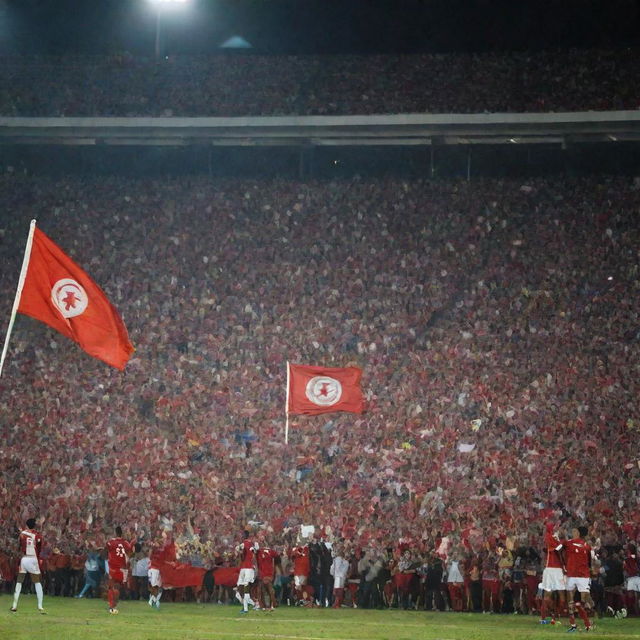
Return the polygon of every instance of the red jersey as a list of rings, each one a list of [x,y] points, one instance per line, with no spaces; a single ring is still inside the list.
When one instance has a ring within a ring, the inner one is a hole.
[[[19,540],[21,549],[23,556],[35,557],[39,560],[43,540],[41,534],[32,529],[25,529],[20,533]]]
[[[258,575],[262,578],[269,577],[273,578],[275,571],[275,560],[278,556],[278,554],[274,549],[261,548],[257,554]]]
[[[305,576],[309,576],[310,570],[310,565],[309,550],[307,546],[301,546],[293,548],[291,555],[294,563],[294,575]]]
[[[633,577],[640,576],[640,562],[637,555],[629,553],[625,557],[623,566],[626,577]]]
[[[559,553],[557,549],[561,544],[559,540],[555,537],[551,531],[547,530],[545,534],[544,542],[547,550],[545,568],[562,568],[563,566]]]
[[[240,567],[242,569],[253,569],[255,565],[255,556],[256,552],[259,548],[257,543],[250,539],[246,539],[239,545],[238,550],[241,552],[242,556]]]
[[[130,542],[122,538],[113,538],[106,543],[106,547],[108,554],[108,563],[110,571],[118,569],[121,570],[127,568],[129,557],[133,552],[135,546]]]
[[[176,562],[176,551],[174,542],[170,541],[161,548],[157,547],[152,549],[150,556],[150,562],[149,569],[160,569],[162,564],[166,562]]]
[[[577,538],[565,541],[561,546],[564,550],[566,561],[566,572],[568,577],[590,578],[590,572],[591,548],[583,539]]]

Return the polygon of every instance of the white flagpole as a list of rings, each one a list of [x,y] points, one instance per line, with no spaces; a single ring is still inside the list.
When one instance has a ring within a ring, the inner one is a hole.
[[[6,355],[15,319],[20,302],[22,292],[26,278],[29,263],[33,240],[34,231],[35,231],[36,220],[34,218],[31,222],[20,274],[16,294],[6,335],[0,360],[0,376],[1,376]]]
[[[285,411],[286,415],[285,428],[285,444],[288,444],[289,420],[289,413],[288,409],[289,405],[289,398],[290,376],[290,365],[288,360],[287,363],[287,372],[286,395],[286,404]]]

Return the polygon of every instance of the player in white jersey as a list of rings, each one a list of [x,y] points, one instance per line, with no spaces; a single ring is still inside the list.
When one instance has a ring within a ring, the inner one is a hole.
[[[13,604],[10,610],[12,612],[16,612],[18,602],[22,587],[23,582],[27,573],[30,574],[35,587],[37,599],[38,610],[41,614],[45,613],[43,606],[43,591],[41,581],[41,575],[39,563],[39,557],[42,544],[42,535],[35,530],[36,520],[31,517],[26,523],[26,529],[22,530],[20,534],[19,539],[22,555],[16,584],[14,593]]]

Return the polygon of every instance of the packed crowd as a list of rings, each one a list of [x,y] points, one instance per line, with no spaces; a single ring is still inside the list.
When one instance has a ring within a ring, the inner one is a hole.
[[[108,294],[121,313],[137,350],[123,373],[90,358],[68,340],[29,318],[19,316],[0,383],[0,550],[14,554],[17,532],[28,516],[37,518],[49,552],[74,556],[102,546],[117,523],[143,542],[168,529],[207,565],[231,551],[240,528],[247,524],[292,545],[301,525],[314,525],[324,539],[349,544],[353,551],[409,548],[413,553],[430,554],[442,546],[539,548],[543,522],[588,523],[595,547],[616,547],[640,539],[638,428],[640,190],[627,178],[443,181],[389,179],[332,181],[81,178],[52,179],[9,174],[0,178],[1,315],[9,317],[30,218],[84,267]],[[292,416],[289,446],[283,438],[286,362],[363,367],[367,410],[363,415]]]
[[[0,116],[207,116],[344,115],[357,114],[527,112],[635,109],[640,108],[640,74],[636,50],[624,49],[551,51],[534,53],[386,55],[382,56],[297,56],[223,55],[204,57],[171,57],[158,64],[152,60],[125,55],[99,57],[57,56],[17,56],[0,58]]]

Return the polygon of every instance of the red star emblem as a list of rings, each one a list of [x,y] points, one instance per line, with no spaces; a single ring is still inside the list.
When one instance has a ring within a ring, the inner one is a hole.
[[[319,392],[320,395],[325,397],[329,395],[329,384],[327,383],[322,383],[322,386]]]
[[[65,305],[66,312],[71,308],[76,308],[76,302],[79,300],[72,291],[67,291],[67,295],[62,301]]]

